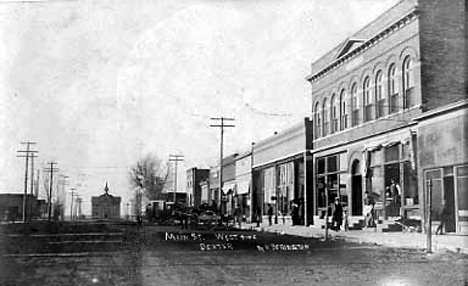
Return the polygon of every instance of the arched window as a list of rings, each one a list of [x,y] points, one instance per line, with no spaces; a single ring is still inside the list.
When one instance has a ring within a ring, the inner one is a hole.
[[[388,88],[389,92],[390,108],[390,113],[397,112],[399,108],[399,107],[398,84],[396,70],[396,66],[395,64],[391,64],[389,68],[388,75]]]
[[[341,120],[340,125],[340,129],[343,130],[347,128],[348,126],[348,122],[347,108],[346,110],[347,105],[346,100],[347,100],[346,95],[346,91],[343,89],[340,94],[340,116]]]
[[[338,131],[339,129],[339,111],[340,105],[339,107],[339,102],[337,99],[335,94],[332,95],[331,104],[331,132],[332,134]]]
[[[329,113],[329,108],[327,99],[325,98],[323,102],[323,108],[322,106],[323,115],[322,113],[323,127],[323,136],[327,136],[329,131],[329,118],[330,120]]]
[[[371,95],[370,78],[371,77],[367,77],[364,79],[363,86],[363,93],[364,113],[364,123],[373,119],[373,100]]]
[[[404,61],[403,63],[402,70],[403,76],[404,106],[405,108],[409,108],[415,104],[414,95],[414,80],[412,64],[412,60],[410,56],[407,56]]]
[[[315,105],[314,112],[315,131],[314,133],[316,139],[321,137],[321,129],[322,125],[321,114],[320,104],[318,101]]]
[[[377,109],[376,118],[381,117],[385,115],[385,98],[383,92],[383,74],[382,70],[379,70],[376,75],[375,82],[375,94],[377,105]]]
[[[358,93],[357,85],[355,82],[351,88],[351,98],[352,118],[352,126],[357,126],[359,123],[359,112],[358,97],[357,93]]]

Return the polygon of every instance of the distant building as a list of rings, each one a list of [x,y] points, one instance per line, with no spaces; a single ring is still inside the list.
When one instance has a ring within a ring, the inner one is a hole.
[[[209,169],[204,169],[192,168],[187,170],[187,189],[186,187],[187,195],[187,200],[188,205],[193,206],[198,206],[202,204],[202,195],[201,182],[208,180],[209,176]],[[206,193],[205,203],[208,199],[208,195]]]
[[[244,219],[249,221],[252,214],[251,209],[252,204],[251,203],[252,187],[251,189],[252,169],[252,163],[251,150],[240,153],[236,158],[235,167],[235,172],[236,190],[234,194],[234,207],[239,206]]]
[[[0,194],[0,221],[21,221],[23,218],[23,204],[24,194]],[[44,200],[38,200],[37,197],[28,194],[26,197],[27,202],[26,215],[27,218],[34,219],[45,215],[47,211],[46,204]]]
[[[116,197],[109,194],[109,189],[107,183],[104,189],[105,193],[98,197],[92,197],[92,219],[120,219],[120,209],[121,197]]]
[[[210,167],[210,168],[208,184],[209,189],[208,200],[211,202],[215,201],[216,205],[220,206],[219,182],[219,169],[220,171],[219,165],[217,165]]]
[[[222,165],[223,165],[222,172],[222,188],[221,186],[222,194],[222,199],[221,197],[222,203],[221,207],[223,213],[229,215],[233,215],[235,208],[235,201],[234,197],[236,192],[237,183],[236,185],[236,160],[239,155],[238,153],[234,153],[227,156],[223,158]]]

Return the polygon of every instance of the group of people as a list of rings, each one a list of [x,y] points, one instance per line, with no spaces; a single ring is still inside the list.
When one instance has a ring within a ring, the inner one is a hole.
[[[299,225],[301,224],[302,202],[292,201],[291,204],[290,212],[292,225]],[[262,221],[262,214],[261,210],[259,206],[254,207],[254,219],[257,224],[257,228],[258,226],[259,228]],[[270,227],[273,223],[273,219],[274,213],[273,205],[270,203],[268,203],[266,212],[268,219],[268,223]],[[277,212],[283,217],[283,223],[285,223],[285,219],[284,215],[281,214],[281,212]]]

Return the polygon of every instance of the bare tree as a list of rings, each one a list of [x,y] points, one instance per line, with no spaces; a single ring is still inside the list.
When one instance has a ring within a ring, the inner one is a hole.
[[[133,187],[142,188],[143,192],[147,199],[152,200],[160,199],[162,196],[162,192],[165,186],[169,173],[167,166],[159,159],[153,155],[149,154],[137,161],[135,165],[131,167],[129,174],[130,183]]]

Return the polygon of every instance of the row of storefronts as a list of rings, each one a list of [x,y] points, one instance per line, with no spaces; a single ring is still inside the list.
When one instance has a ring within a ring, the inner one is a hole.
[[[252,145],[243,153],[232,154],[225,158],[223,165],[223,185],[221,189],[221,203],[218,204],[219,177],[219,165],[210,169],[208,178],[200,182],[200,204],[217,204],[225,215],[233,215],[236,207],[240,208],[245,221],[253,221],[255,210],[260,210],[265,222],[268,208],[272,206],[275,223],[291,223],[292,206],[297,207],[298,217],[296,224],[309,225],[318,223],[337,196],[351,218],[362,218],[366,193],[372,195],[375,201],[375,214],[377,219],[405,218],[424,222],[427,218],[428,193],[432,192],[432,220],[438,222],[445,204],[450,210],[451,221],[446,227],[448,232],[466,233],[468,229],[468,157],[465,150],[467,137],[466,130],[468,122],[468,101],[461,101],[417,117],[410,121],[395,125],[393,129],[381,134],[371,134],[358,140],[330,142],[322,147],[313,137],[313,122],[308,117],[303,122]]]
[[[252,220],[256,211],[264,215],[272,207],[276,223],[288,222],[293,212],[296,218],[294,223],[306,225],[321,223],[325,213],[337,197],[351,220],[362,218],[367,196],[373,196],[376,217],[379,221],[400,218],[422,222],[423,230],[430,217],[436,222],[440,220],[444,211],[450,215],[445,227],[447,232],[468,233],[468,156],[466,150],[468,137],[467,64],[466,47],[467,36],[466,23],[467,15],[465,2],[461,0],[402,0],[383,14],[311,64],[311,74],[306,77],[312,88],[311,116],[298,124],[261,141],[245,147],[245,152],[228,156],[223,164],[222,186],[219,186],[219,166],[210,169],[210,179],[204,187],[216,204],[221,197],[224,212],[231,213],[237,207],[241,208],[246,220]],[[461,29],[447,29],[448,21]],[[443,10],[454,13],[439,13]]]

